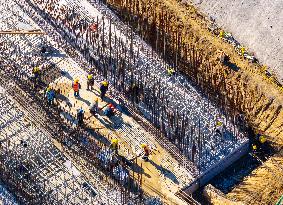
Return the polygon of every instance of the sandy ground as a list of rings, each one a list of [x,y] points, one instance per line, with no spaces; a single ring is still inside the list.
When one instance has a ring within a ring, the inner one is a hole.
[[[283,80],[283,40],[282,36],[283,32],[283,0],[266,1],[264,0],[251,0],[247,1],[237,0],[193,0],[197,7],[209,16],[213,17],[219,25],[227,31],[232,33],[235,38],[244,45],[249,48],[250,51],[254,52],[256,57],[263,63],[271,67],[278,74],[279,78]]]

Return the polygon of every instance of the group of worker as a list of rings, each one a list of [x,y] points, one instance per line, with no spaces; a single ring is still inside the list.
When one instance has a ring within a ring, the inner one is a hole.
[[[109,83],[106,81],[102,81],[100,87],[100,96],[102,101],[104,101],[105,96],[107,91],[108,91],[108,87]],[[79,83],[79,79],[75,79],[73,83],[72,82],[72,87],[74,91],[74,96],[77,97],[75,98],[80,97],[79,92],[81,88],[81,84]],[[87,77],[87,90],[92,90],[94,85],[94,78],[92,74],[89,74]]]
[[[144,143],[143,143],[140,145],[143,150],[143,154],[142,152],[143,156],[142,159],[147,162],[148,161],[149,161],[150,150],[148,145]],[[118,151],[119,147],[118,142],[120,141],[116,138],[115,138],[111,140],[110,149],[114,153],[117,155],[118,155]]]

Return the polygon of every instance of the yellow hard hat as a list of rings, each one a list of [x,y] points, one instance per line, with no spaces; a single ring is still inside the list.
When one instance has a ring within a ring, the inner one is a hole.
[[[222,126],[223,124],[223,123],[219,121],[215,124],[218,126]]]
[[[39,71],[39,67],[35,67],[34,70],[35,71]]]
[[[252,149],[255,150],[257,149],[257,146],[256,145],[252,145]]]
[[[79,79],[75,79],[74,82],[77,83],[79,82]]]
[[[143,143],[144,144],[141,144],[142,149],[143,148],[147,147],[147,145]]]
[[[108,84],[108,82],[107,81],[103,81],[102,84],[102,85],[107,86]]]
[[[89,74],[87,77],[88,79],[92,79],[93,77],[93,75]]]
[[[112,139],[111,142],[114,144],[118,144],[118,139],[114,138],[116,139]]]
[[[50,85],[47,87],[47,91],[50,91],[51,90],[51,86]]]
[[[266,136],[262,135],[259,137],[259,142],[263,144],[264,143],[267,141]]]

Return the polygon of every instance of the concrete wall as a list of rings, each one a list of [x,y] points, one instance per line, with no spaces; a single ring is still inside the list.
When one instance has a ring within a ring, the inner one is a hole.
[[[278,76],[279,80],[283,81],[283,0],[191,0],[204,13],[215,18],[218,25],[222,27],[227,31],[232,33],[235,38],[242,44],[246,46],[250,51],[255,52],[255,56],[260,60],[260,62],[271,67]]]
[[[181,190],[184,191],[189,194],[191,194],[201,187],[207,184],[211,179],[224,170],[231,165],[236,161],[243,156],[248,153],[249,147],[249,141],[247,140],[239,147],[223,159],[218,162],[211,167],[202,174],[195,180],[190,184],[186,187]]]

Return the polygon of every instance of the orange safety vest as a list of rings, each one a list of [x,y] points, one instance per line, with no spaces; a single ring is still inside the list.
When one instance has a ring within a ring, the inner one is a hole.
[[[148,147],[145,147],[144,150],[146,156],[149,156],[149,153],[150,151]]]
[[[77,92],[79,91],[79,83],[74,83],[73,86],[74,91]]]

